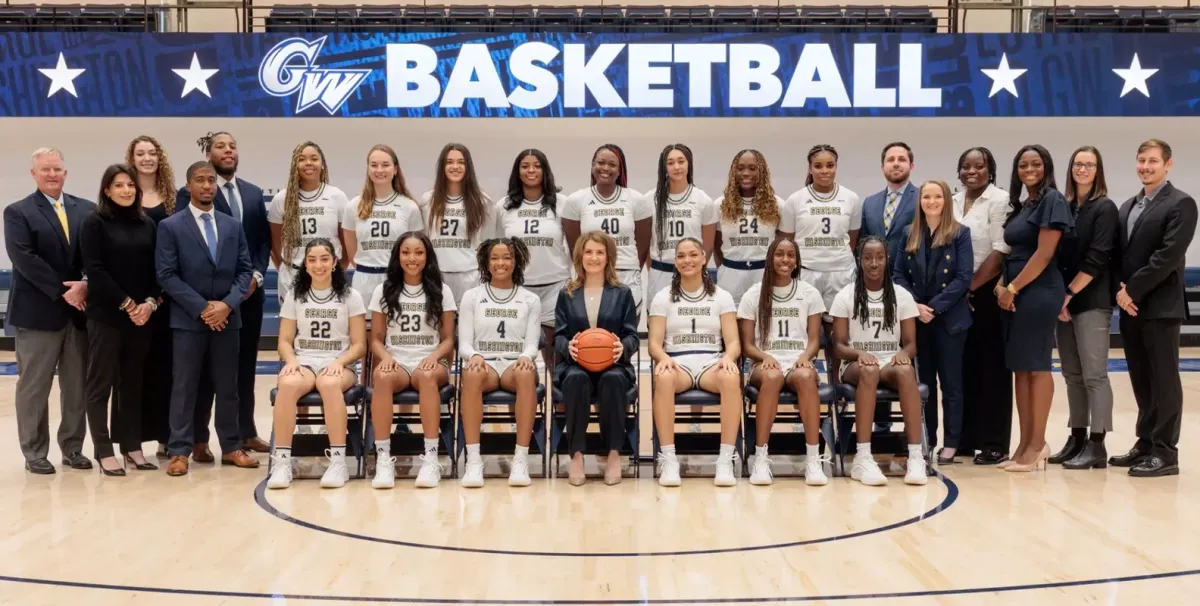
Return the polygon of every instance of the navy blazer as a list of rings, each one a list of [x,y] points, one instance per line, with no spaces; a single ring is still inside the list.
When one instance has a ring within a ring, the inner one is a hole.
[[[255,271],[265,277],[270,261],[271,240],[267,212],[268,203],[261,188],[240,178],[234,178],[242,203],[242,227],[246,237],[251,263]],[[214,203],[216,211],[232,216],[232,210],[224,194],[223,188],[218,187]],[[190,204],[190,192],[185,188],[181,188],[177,194],[176,208],[184,208]]]
[[[884,214],[887,198],[888,188],[868,196],[863,200],[862,224],[859,234],[860,241],[871,234],[887,240],[890,258],[895,259],[904,249],[906,237],[905,230],[912,222],[917,205],[918,189],[910,182],[903,191],[889,229],[884,231]]]
[[[893,282],[909,291],[917,303],[932,307],[936,321],[941,320],[949,333],[954,334],[971,327],[972,319],[966,297],[973,275],[973,252],[969,228],[962,225],[949,246],[934,249],[934,268],[928,268],[926,264],[927,242],[923,239],[918,252],[908,252],[903,249],[894,259],[892,276]],[[906,242],[910,228],[905,228],[904,233]]]
[[[638,320],[632,292],[628,286],[605,284],[597,317],[597,327],[610,331],[620,339],[623,345],[623,354],[617,365],[625,371],[631,383],[636,383],[636,373],[631,361],[640,344],[637,332]],[[569,353],[569,343],[578,333],[591,328],[588,318],[583,288],[579,287],[572,296],[564,288],[559,294],[555,310],[555,381],[559,382],[568,367],[575,364]]]
[[[171,328],[202,332],[210,330],[200,317],[209,301],[223,301],[233,310],[228,320],[227,329],[239,329],[241,325],[239,309],[253,276],[245,235],[237,220],[226,214],[214,213],[218,242],[216,263],[210,258],[207,245],[194,216],[188,207],[177,207],[176,212],[159,224],[155,257],[158,282],[172,301],[170,322]]]
[[[65,328],[69,321],[80,327],[87,325],[84,313],[69,305],[62,296],[68,290],[62,282],[83,280],[83,265],[79,248],[80,226],[95,209],[94,202],[63,193],[61,197],[67,218],[70,237],[68,242],[54,208],[39,190],[25,198],[6,207],[3,213],[6,250],[13,267],[13,281],[5,321],[15,327],[34,330],[55,331]]]

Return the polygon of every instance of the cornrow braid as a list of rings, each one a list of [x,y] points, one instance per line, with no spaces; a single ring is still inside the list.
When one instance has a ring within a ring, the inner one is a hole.
[[[494,238],[486,241],[477,249],[477,261],[481,283],[490,283],[492,279],[490,268],[490,256],[493,249],[498,245],[504,245],[508,246],[513,256],[513,264],[512,279],[515,286],[524,285],[524,272],[530,260],[529,250],[521,239],[516,237],[510,238]]]
[[[175,180],[169,158],[165,149],[155,138],[147,135],[142,135],[133,139],[128,146],[125,161],[126,165],[134,168],[134,151],[138,143],[147,142],[154,146],[157,154],[158,162],[155,177],[155,191],[161,200],[167,215],[174,214],[176,198]]]
[[[829,152],[834,158],[836,164],[839,158],[837,151],[832,145],[824,144],[818,144],[811,148],[807,155],[807,162],[810,168],[814,157],[818,154],[824,152]],[[807,186],[812,184],[814,180],[810,170],[806,177],[805,185]]]
[[[855,257],[856,270],[853,311],[853,317],[858,318],[861,324],[865,328],[869,325],[870,319],[869,303],[862,262],[862,255],[866,245],[873,242],[882,245],[885,250],[885,268],[891,268],[890,256],[887,250],[887,242],[883,237],[871,235],[860,239]],[[883,292],[883,329],[891,331],[895,327],[897,302],[893,283],[885,269],[882,288]]]
[[[735,155],[731,164],[720,211],[722,218],[730,222],[739,220],[742,214],[741,189],[737,182],[736,168],[738,161],[743,154],[749,153],[754,156],[758,169],[759,178],[755,191],[753,204],[756,216],[761,222],[771,225],[778,225],[780,220],[779,210],[775,191],[771,183],[769,167],[762,153],[753,149],[745,149],[740,151]]]
[[[198,138],[196,142],[203,154],[207,155],[209,154],[214,140],[217,136],[224,135],[232,136],[231,134],[225,131],[219,131],[215,132],[210,132],[203,136]]]
[[[298,166],[301,154],[306,147],[314,147],[321,159],[321,168],[318,180],[323,184],[330,182],[326,160],[322,150],[316,143],[306,140],[295,147],[292,154],[284,202],[281,255],[286,263],[291,263],[290,259],[294,250],[301,245],[299,206],[300,178]]]
[[[678,302],[682,296],[681,275],[678,270],[673,268],[670,290],[670,302]],[[717,286],[713,279],[706,265],[701,268],[701,275],[704,295],[713,295]],[[686,237],[680,241],[676,247],[676,251],[685,244],[689,243],[695,246],[703,252],[704,248],[702,242],[692,237]]]

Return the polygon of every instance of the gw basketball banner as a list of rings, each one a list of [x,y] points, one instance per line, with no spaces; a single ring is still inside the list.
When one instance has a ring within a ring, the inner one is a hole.
[[[1200,105],[1200,83],[1193,73],[1200,56],[1200,35],[971,34],[965,35],[865,34],[733,34],[696,36],[657,34],[338,34],[297,36],[284,34],[210,34],[0,33],[0,116],[321,117],[669,117],[916,116],[1192,116]]]

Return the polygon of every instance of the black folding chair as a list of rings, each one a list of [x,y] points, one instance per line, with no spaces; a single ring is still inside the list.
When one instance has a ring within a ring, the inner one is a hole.
[[[640,410],[640,346],[634,357],[635,378],[627,395],[629,403],[625,420],[626,443],[620,451],[622,455],[629,457],[634,477],[640,477],[640,430],[639,426]],[[555,478],[559,475],[560,459],[561,455],[570,455],[568,441],[562,439],[566,433],[567,416],[565,409],[559,407],[564,398],[557,381],[553,386],[552,393],[550,427],[550,445],[549,450],[553,457],[552,473]],[[607,455],[609,450],[599,434],[588,433],[584,455]],[[589,425],[598,422],[598,416],[594,407],[589,407]]]
[[[411,387],[394,393],[392,398],[393,410],[391,422],[395,428],[390,438],[392,455],[409,456],[418,456],[424,454],[424,433],[406,430],[411,425],[421,426],[422,422],[419,410],[419,392]],[[451,382],[440,388],[441,407],[439,425],[439,456],[447,456],[449,460],[449,474],[443,472],[443,477],[455,477],[457,470],[457,459],[454,445],[455,441],[454,422],[457,410],[457,389],[452,375]],[[370,403],[374,390],[368,386],[365,397],[367,419],[365,423],[365,444],[368,448],[374,443],[375,437]]]
[[[857,397],[857,388],[853,385],[842,383],[836,386],[837,399],[835,403],[835,411],[837,428],[836,433],[839,437],[836,474],[840,476],[846,475],[845,456],[857,442],[856,422],[854,404]],[[889,432],[872,432],[872,452],[878,454],[892,454],[907,453],[907,442],[904,432],[887,431]],[[933,464],[925,422],[924,410],[929,397],[929,389],[925,384],[919,384],[921,416],[920,414],[921,442],[928,475],[933,475]],[[891,405],[900,401],[899,393],[892,389],[881,387],[876,392],[876,404],[886,404],[891,413],[888,418],[893,423],[903,423],[903,416],[898,406]]]
[[[820,414],[821,452],[832,455],[837,443],[837,426],[833,421],[834,413],[834,405],[837,398],[835,388],[821,382],[818,386],[818,395],[821,406]],[[759,388],[748,383],[743,390],[744,400],[744,452],[750,454],[756,446],[756,417]],[[803,434],[789,433],[771,433],[768,442],[768,449],[772,454],[797,455],[806,453],[807,445]],[[779,394],[779,407],[776,414],[775,423],[802,423],[797,395],[786,384]],[[743,465],[743,476],[749,476],[749,465]],[[774,474],[783,477],[793,474]],[[835,466],[831,462],[830,467],[831,473]]]
[[[720,394],[698,389],[691,389],[675,395],[675,425],[690,424],[711,425],[720,423]],[[719,455],[720,433],[703,432],[698,433],[675,432],[675,444],[677,456],[707,455]],[[653,477],[657,478],[659,474],[657,459],[661,449],[659,440],[657,423],[652,432],[653,455],[655,462]],[[743,469],[746,468],[743,447],[743,431],[740,423],[734,445]],[[651,371],[651,393],[654,394],[655,380],[652,366]],[[685,476],[685,467],[681,465],[681,477]]]
[[[347,456],[355,458],[355,466],[352,474],[353,478],[365,478],[364,422],[365,418],[364,405],[365,387],[356,384],[345,391],[344,396],[347,409]],[[315,389],[298,400],[296,426],[326,426],[323,409],[323,400]],[[292,439],[292,458],[324,456],[325,450],[330,447],[327,434],[310,433],[296,433]],[[273,388],[270,393],[270,403],[274,406],[277,394],[277,388]],[[274,428],[272,428],[271,443],[274,447],[275,439]],[[268,465],[268,476],[271,470],[271,461]]]

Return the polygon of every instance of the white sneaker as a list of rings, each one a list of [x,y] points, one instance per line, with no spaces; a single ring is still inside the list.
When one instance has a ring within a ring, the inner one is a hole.
[[[349,478],[348,468],[346,466],[344,457],[333,457],[331,450],[326,449],[326,456],[330,458],[330,464],[320,481],[321,488],[340,488],[344,486]]]
[[[659,471],[659,477],[658,482],[660,486],[667,487],[677,487],[681,485],[680,470],[680,464],[675,456],[668,457],[660,452],[658,459]]]
[[[475,462],[468,461],[465,466],[464,472],[459,485],[469,488],[481,488],[484,484],[484,478],[483,474],[484,466],[482,460]]]
[[[759,456],[755,455],[750,480],[750,484],[761,486],[770,485],[774,482],[769,458],[766,456]]]
[[[440,463],[436,452],[426,452],[420,456],[422,464],[415,481],[415,486],[419,488],[431,488],[436,487],[439,483],[443,469]]]
[[[271,455],[271,471],[268,478],[267,487],[271,489],[284,489],[289,487],[292,479],[292,470],[290,457],[284,457]]]
[[[875,460],[870,456],[856,456],[854,459],[851,474],[852,479],[856,480],[865,485],[872,486],[883,486],[887,484],[887,479],[883,474]]]
[[[525,457],[518,456],[513,459],[508,482],[508,486],[519,487],[529,486],[532,483],[529,475],[528,463]]]
[[[823,486],[828,483],[828,479],[823,470],[823,464],[831,460],[827,454],[826,456],[806,457],[805,468],[805,480],[807,485],[812,486]]]
[[[926,485],[928,481],[928,477],[926,471],[926,461],[922,458],[909,457],[907,463],[907,471],[905,477],[905,483],[911,485]]]
[[[737,485],[737,479],[734,470],[734,460],[737,455],[731,455],[726,457],[718,457],[716,464],[716,473],[713,481],[715,486],[722,487],[732,487]]]
[[[375,475],[372,481],[372,487],[378,489],[390,489],[394,487],[395,481],[395,457],[388,456],[377,459]]]

